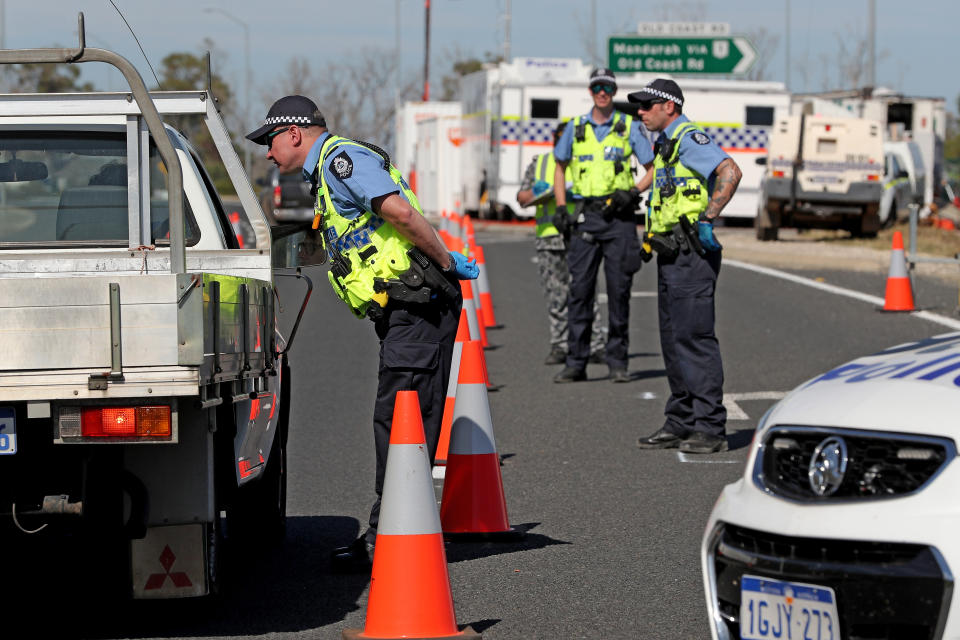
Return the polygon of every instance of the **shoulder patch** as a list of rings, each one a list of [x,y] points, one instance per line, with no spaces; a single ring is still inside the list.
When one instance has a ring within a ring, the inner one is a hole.
[[[708,144],[711,140],[707,135],[698,131],[696,131],[691,134],[691,137],[697,144],[704,145]]]
[[[351,177],[353,169],[353,163],[346,151],[341,151],[338,155],[334,157],[330,165],[330,167],[333,171],[341,180]]]

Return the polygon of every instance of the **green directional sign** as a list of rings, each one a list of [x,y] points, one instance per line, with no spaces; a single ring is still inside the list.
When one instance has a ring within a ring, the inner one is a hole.
[[[739,36],[721,37],[656,37],[612,36],[608,42],[608,67],[616,72],[646,72],[676,74],[745,74],[757,58],[755,50],[747,39]]]

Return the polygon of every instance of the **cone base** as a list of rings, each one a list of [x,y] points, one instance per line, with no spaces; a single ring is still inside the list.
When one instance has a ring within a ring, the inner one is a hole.
[[[505,531],[487,532],[465,532],[461,533],[453,532],[444,532],[443,536],[445,541],[453,543],[486,542],[514,542],[523,540],[525,537],[525,531],[511,527]]]
[[[470,626],[467,626],[457,634],[452,636],[432,637],[428,638],[422,637],[407,636],[397,637],[396,639],[388,638],[376,637],[377,640],[482,640],[482,636],[474,631]],[[343,630],[342,635],[342,640],[372,639],[374,636],[365,635],[362,629],[352,628]]]

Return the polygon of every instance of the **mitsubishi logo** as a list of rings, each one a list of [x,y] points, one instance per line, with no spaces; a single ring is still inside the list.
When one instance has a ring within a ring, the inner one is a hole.
[[[193,585],[187,574],[183,572],[175,572],[171,571],[176,559],[175,555],[168,545],[164,547],[159,559],[160,563],[164,569],[164,573],[156,573],[149,576],[146,584],[143,590],[152,590],[161,588],[169,577],[173,584],[177,588],[189,587]]]
[[[820,442],[814,451],[808,469],[808,478],[811,489],[816,496],[825,497],[837,491],[843,481],[848,461],[847,447],[845,441],[840,436],[831,436]]]

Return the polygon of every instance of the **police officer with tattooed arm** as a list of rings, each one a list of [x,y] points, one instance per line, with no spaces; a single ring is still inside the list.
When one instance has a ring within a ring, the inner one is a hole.
[[[281,173],[301,172],[316,194],[314,228],[321,230],[330,263],[329,280],[334,291],[357,317],[372,319],[381,345],[374,423],[376,458],[375,500],[366,532],[349,546],[334,550],[333,565],[337,570],[369,570],[372,562],[396,391],[417,390],[430,458],[436,453],[453,347],[462,302],[458,280],[477,278],[478,266],[461,254],[448,252],[429,223],[424,219],[418,200],[384,151],[370,144],[332,135],[314,101],[297,95],[280,98],[271,107],[263,124],[246,138],[267,147],[266,159],[273,161]]]
[[[721,262],[721,246],[714,235],[713,223],[734,194],[741,179],[741,171],[733,160],[704,132],[682,114],[684,99],[679,86],[671,79],[655,79],[642,90],[628,94],[629,101],[637,103],[639,116],[650,131],[661,132],[654,146],[654,171],[641,179],[641,188],[653,182],[645,239],[657,253],[659,323],[661,347],[671,393],[665,408],[666,421],[659,430],[638,440],[638,446],[645,449],[677,448],[688,453],[710,453],[728,450],[725,431],[726,411],[723,405],[723,369],[715,327],[714,295]]]
[[[568,166],[571,172],[574,212],[569,218],[570,238],[567,259],[570,275],[568,355],[565,368],[553,380],[559,384],[585,380],[598,271],[602,260],[607,289],[609,334],[606,351],[609,379],[614,382],[629,382],[631,378],[627,370],[630,291],[634,274],[642,266],[635,214],[640,198],[630,165],[631,154],[649,171],[653,160],[651,145],[641,124],[631,116],[614,110],[613,98],[617,90],[615,74],[608,69],[598,68],[591,73],[588,86],[594,106],[589,112],[570,121],[554,149],[556,163],[554,189],[558,212],[563,213],[567,200],[564,175]],[[566,216],[558,215],[555,224],[566,222]]]

